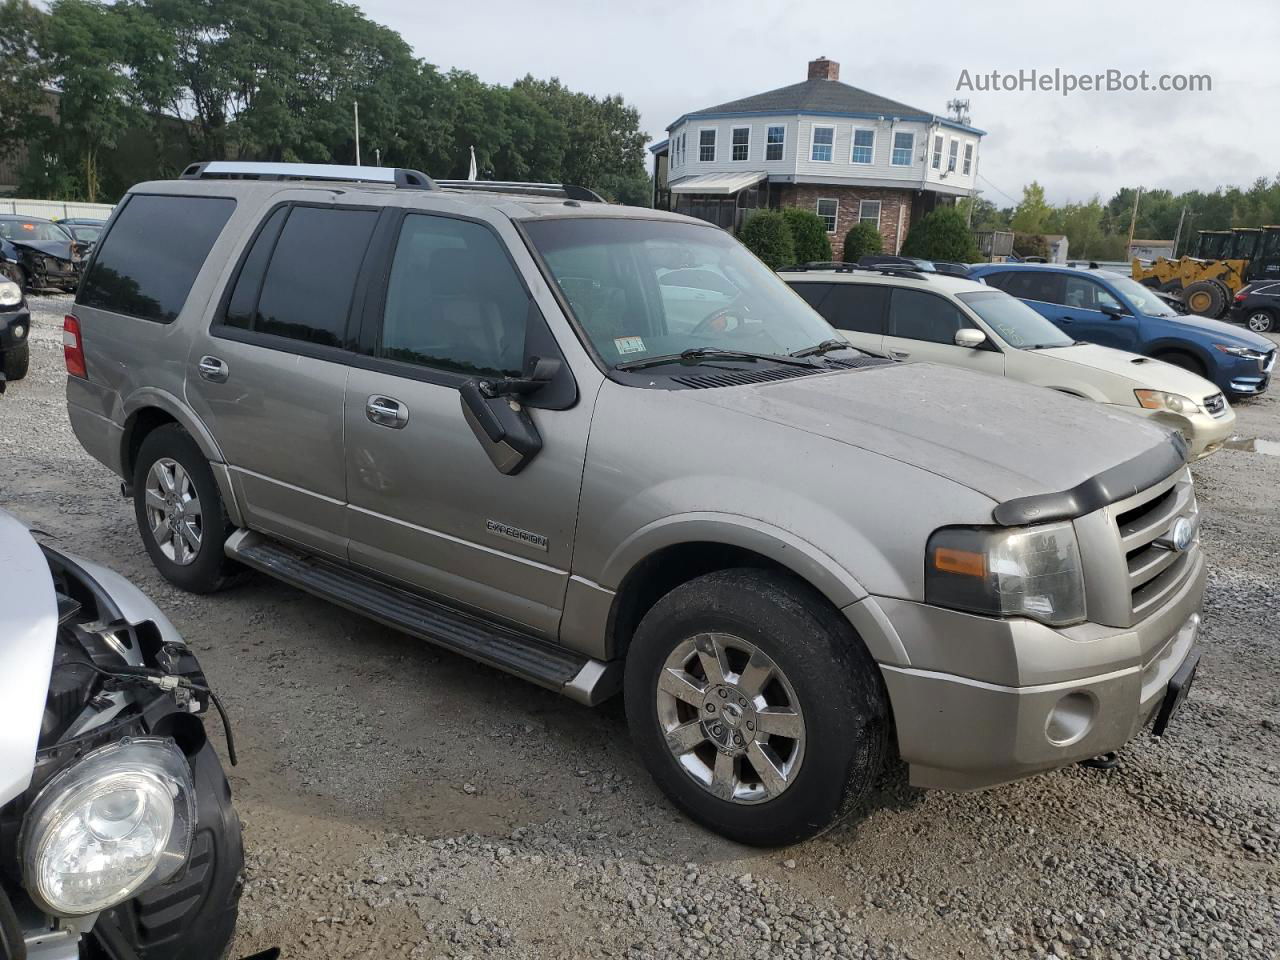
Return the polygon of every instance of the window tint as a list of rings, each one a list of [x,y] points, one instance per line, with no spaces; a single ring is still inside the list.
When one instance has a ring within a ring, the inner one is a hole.
[[[1066,276],[1064,280],[1064,290],[1063,303],[1067,306],[1078,309],[1099,310],[1105,308],[1117,310],[1121,309],[1119,301],[1095,281],[1086,277]]]
[[[884,333],[884,323],[885,309],[890,297],[891,288],[879,285],[843,283],[834,285],[831,295],[824,302],[821,312],[832,325],[841,330],[879,335]]]
[[[403,222],[389,278],[379,353],[384,358],[460,372],[518,376],[522,370],[529,299],[498,238],[479,223],[412,213]]]
[[[792,282],[791,287],[799,295],[814,309],[822,313],[822,305],[829,294],[834,284],[826,283],[800,282]]]
[[[343,347],[355,283],[377,216],[377,211],[328,209],[300,206],[291,208],[267,267],[252,326],[253,331],[328,346]]]
[[[1035,271],[1006,271],[982,277],[990,285],[1003,290],[1014,297],[1051,303],[1061,303],[1061,276],[1055,273]]]
[[[81,304],[158,322],[172,322],[178,315],[211,248],[234,209],[235,200],[211,197],[134,195],[129,198],[96,253],[93,265],[83,284],[78,300]]]
[[[252,248],[243,263],[233,291],[228,303],[223,320],[226,325],[247,330],[251,329],[268,261],[288,212],[288,207],[282,206],[272,213],[267,222],[255,239]]]
[[[889,317],[888,335],[937,343],[954,344],[954,334],[963,327],[969,326],[961,312],[950,302],[940,297],[917,290],[893,289]]]

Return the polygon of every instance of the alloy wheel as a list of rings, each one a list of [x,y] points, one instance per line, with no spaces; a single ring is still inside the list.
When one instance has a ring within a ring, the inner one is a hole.
[[[669,751],[686,774],[718,799],[747,805],[774,799],[793,785],[804,759],[805,723],[796,692],[778,665],[756,645],[740,637],[722,633],[702,633],[680,642],[666,659],[659,676],[656,693],[657,716]]]
[[[160,458],[149,469],[145,489],[145,503],[148,525],[158,547],[168,559],[181,566],[186,566],[194,561],[200,550],[203,528],[201,504],[192,479],[182,465],[169,458]]]
[[[1273,324],[1273,319],[1270,313],[1259,311],[1250,315],[1247,322],[1249,329],[1254,332],[1261,333],[1269,332],[1272,328]]]

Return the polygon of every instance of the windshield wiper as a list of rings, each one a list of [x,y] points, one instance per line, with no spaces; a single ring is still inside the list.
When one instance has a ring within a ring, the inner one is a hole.
[[[616,364],[614,370],[628,371],[677,362],[692,365],[706,359],[725,359],[774,362],[787,365],[811,367],[811,364],[783,355],[765,354],[711,347],[697,347],[687,349],[678,354],[660,355]]]
[[[812,356],[820,356],[832,351],[843,349],[856,349],[848,341],[841,339],[827,339],[813,346],[793,352],[788,355],[793,358],[802,358]]]

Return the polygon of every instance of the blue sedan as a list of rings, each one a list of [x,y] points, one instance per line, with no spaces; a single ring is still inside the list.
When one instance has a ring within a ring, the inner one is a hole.
[[[1085,270],[1041,264],[992,263],[975,265],[969,275],[1022,300],[1076,340],[1095,343],[1149,356],[1185,368],[1214,382],[1233,399],[1261,394],[1267,389],[1276,358],[1276,346],[1263,336],[1230,324],[1198,316],[1179,314],[1149,289],[1127,277],[1098,270]]]

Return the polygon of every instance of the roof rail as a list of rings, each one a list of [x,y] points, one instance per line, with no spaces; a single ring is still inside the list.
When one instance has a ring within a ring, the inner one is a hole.
[[[377,183],[391,185],[401,189],[436,190],[435,182],[425,174],[412,169],[329,164],[224,161],[207,161],[190,164],[181,174],[182,180],[228,179],[334,181]]]
[[[503,181],[459,180],[435,180],[435,186],[442,189],[465,190],[551,197],[602,203],[607,202],[598,193],[585,187],[569,184]]]
[[[929,275],[914,268],[890,264],[867,266],[853,263],[830,261],[815,261],[802,264],[779,267],[777,272],[805,272],[810,270],[840,273],[867,272],[925,280],[929,279]]]

